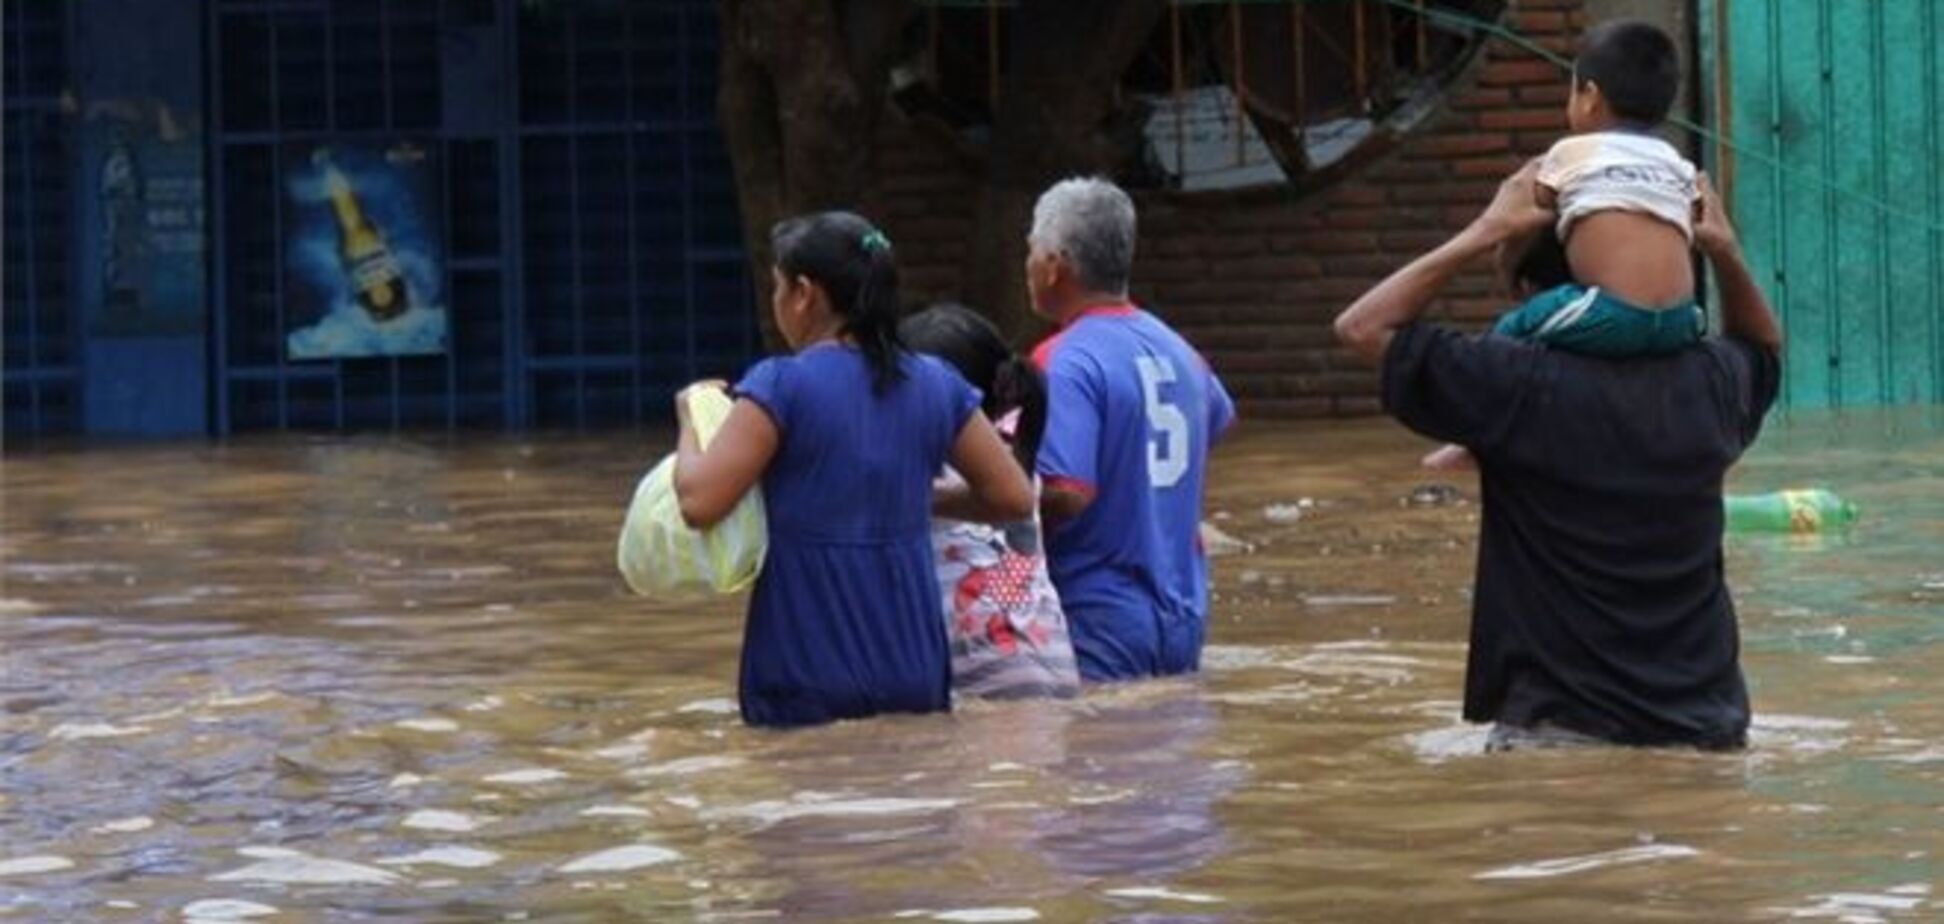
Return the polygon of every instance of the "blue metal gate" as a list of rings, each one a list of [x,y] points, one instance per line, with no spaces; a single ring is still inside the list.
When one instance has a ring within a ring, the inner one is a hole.
[[[70,226],[71,141],[61,96],[68,77],[68,4],[62,0],[7,0],[0,10],[5,35],[4,112],[4,360],[4,428],[9,438],[75,430],[80,420],[80,379],[76,321],[68,261]]]
[[[220,0],[209,5],[212,234],[214,426],[220,432],[272,427],[335,428],[422,426],[584,427],[661,417],[674,388],[696,376],[734,373],[757,347],[729,168],[713,118],[718,22],[711,2],[456,0],[404,3],[374,0]],[[430,146],[439,180],[451,330],[444,356],[292,361],[285,349],[288,298],[282,193],[292,152],[322,143],[385,143],[403,136]]]

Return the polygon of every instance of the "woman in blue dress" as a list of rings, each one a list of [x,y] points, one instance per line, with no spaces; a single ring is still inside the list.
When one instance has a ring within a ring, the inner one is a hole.
[[[739,684],[742,715],[752,725],[797,726],[892,712],[940,712],[950,709],[950,660],[929,537],[933,478],[947,461],[966,479],[980,513],[996,522],[1029,517],[1033,500],[1028,479],[983,414],[978,393],[943,362],[906,351],[897,335],[899,303],[895,258],[886,236],[857,214],[828,212],[782,221],[773,230],[772,306],[777,328],[794,353],[756,364],[735,388],[735,405],[706,452],[700,449],[681,397],[675,402],[680,425],[674,483],[684,519],[698,529],[717,523],[759,480],[764,493],[770,547],[749,604]]]

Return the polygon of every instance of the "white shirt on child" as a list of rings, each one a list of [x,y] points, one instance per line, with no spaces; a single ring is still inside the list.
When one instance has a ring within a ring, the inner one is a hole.
[[[1609,131],[1566,137],[1555,144],[1542,160],[1536,182],[1557,192],[1558,235],[1562,242],[1568,240],[1572,226],[1584,216],[1603,211],[1618,210],[1648,214],[1676,226],[1692,241],[1692,208],[1698,194],[1695,167],[1668,142],[1655,136],[1626,131]]]

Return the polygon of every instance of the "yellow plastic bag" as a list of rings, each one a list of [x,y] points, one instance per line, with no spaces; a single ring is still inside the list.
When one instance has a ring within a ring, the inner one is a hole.
[[[766,518],[760,488],[751,488],[726,518],[707,530],[692,530],[682,519],[673,483],[676,457],[671,453],[640,480],[618,539],[617,564],[629,587],[638,595],[653,596],[701,592],[732,593],[748,588],[760,572],[767,550]],[[690,417],[701,445],[706,448],[730,412],[732,401],[721,389],[693,389],[688,396]]]

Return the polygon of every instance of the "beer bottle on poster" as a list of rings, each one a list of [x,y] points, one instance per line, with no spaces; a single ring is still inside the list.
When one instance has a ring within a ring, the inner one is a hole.
[[[353,283],[355,298],[375,321],[387,321],[405,313],[410,307],[408,289],[397,261],[384,239],[362,208],[347,178],[331,161],[329,152],[320,150],[312,158],[322,171],[328,195],[340,230],[341,244],[340,254],[347,274]]]

